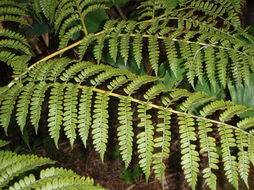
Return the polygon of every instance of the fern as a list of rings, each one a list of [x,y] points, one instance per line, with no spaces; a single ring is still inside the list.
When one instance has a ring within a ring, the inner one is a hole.
[[[104,154],[106,150],[106,145],[108,137],[108,116],[109,118],[107,107],[108,109],[108,102],[109,98],[107,93],[102,93],[98,92],[96,96],[95,104],[94,107],[95,107],[94,112],[93,118],[94,118],[92,126],[93,142],[95,149],[95,150],[99,152],[102,162],[104,159]]]
[[[187,181],[190,185],[192,189],[196,189],[195,188],[197,181],[197,175],[199,171],[198,166],[199,168],[199,164],[198,162],[200,161],[199,154],[196,150],[196,145],[193,143],[197,140],[194,130],[195,132],[194,123],[194,119],[188,115],[181,115],[180,113],[179,118],[179,131],[181,135],[180,134],[181,141],[180,139],[181,146],[182,160],[181,164],[184,170],[185,176]]]
[[[51,167],[40,171],[40,175],[39,178],[34,174],[29,171],[35,169],[39,166],[42,166],[48,164],[54,164],[55,162],[47,158],[38,157],[33,155],[19,155],[13,152],[0,150],[1,157],[0,172],[0,188],[11,190],[28,189],[62,189],[66,188],[79,189],[105,189],[100,186],[95,186],[93,181],[90,177],[85,178],[78,175],[73,171],[60,168]],[[7,143],[1,140],[1,146]],[[19,179],[14,178],[19,176]],[[26,172],[26,175],[23,174]]]
[[[132,159],[133,145],[133,135],[134,137],[133,128],[133,124],[132,120],[133,114],[131,108],[131,99],[129,98],[121,98],[120,101],[118,111],[118,118],[120,125],[117,130],[118,130],[118,137],[120,148],[118,149],[120,149],[123,160],[125,163],[125,167],[127,168],[130,163]]]
[[[48,112],[47,118],[50,136],[57,146],[63,129],[72,147],[79,135],[86,148],[87,140],[91,136],[95,149],[103,160],[107,148],[110,113],[109,102],[112,97],[119,100],[117,107],[118,117],[117,135],[120,152],[126,168],[132,160],[134,144],[137,144],[139,163],[148,181],[152,169],[156,177],[162,182],[165,178],[165,161],[170,155],[171,129],[179,127],[181,163],[188,184],[195,190],[200,170],[207,185],[212,189],[216,189],[217,179],[215,174],[220,162],[224,165],[225,175],[228,181],[237,189],[240,175],[248,188],[248,176],[250,172],[250,163],[253,163],[254,147],[253,131],[254,117],[239,117],[251,109],[241,105],[236,105],[230,101],[216,100],[202,92],[190,92],[184,89],[169,89],[161,83],[161,78],[146,75],[138,76],[120,68],[115,68],[101,63],[107,54],[116,62],[120,56],[127,67],[134,59],[139,68],[151,68],[155,75],[160,76],[160,63],[165,63],[177,79],[180,70],[184,70],[184,75],[195,90],[197,82],[203,83],[208,82],[215,88],[218,86],[226,88],[228,81],[236,85],[249,84],[250,74],[254,71],[253,62],[253,40],[241,26],[239,14],[244,3],[243,0],[223,1],[179,0],[179,6],[172,6],[165,0],[154,1],[150,0],[141,2],[137,11],[139,21],[127,20],[122,21],[108,20],[98,33],[90,33],[87,29],[87,15],[96,10],[107,10],[109,5],[103,0],[48,1],[44,0],[23,4],[10,0],[2,0],[0,4],[0,19],[4,27],[0,31],[0,60],[13,68],[14,80],[6,87],[0,89],[0,124],[6,133],[14,116],[21,132],[28,121],[32,123],[37,134],[41,116],[44,111]],[[27,64],[32,56],[29,41],[22,33],[23,25],[28,25],[29,11],[31,5],[36,14],[48,20],[58,36],[59,44],[58,51],[39,61],[27,69]],[[42,172],[39,180],[32,174],[11,186],[10,189],[33,188],[41,189],[66,188],[75,184],[77,188],[92,189],[93,182],[88,179],[84,180],[72,172],[53,168]],[[48,60],[76,47],[79,61],[62,58]],[[93,52],[97,65],[81,60],[87,57],[87,52]],[[8,158],[15,157],[11,164],[24,157],[8,152],[0,152]],[[4,29],[7,22],[14,22],[18,30]],[[9,173],[15,173],[17,169],[23,171],[22,165],[13,165]],[[137,124],[132,119],[137,115],[133,111],[136,106],[139,120]],[[216,146],[222,150],[222,159],[220,161]],[[235,126],[233,117],[239,120]],[[26,163],[25,168],[33,167]],[[9,176],[1,175],[2,180]],[[47,108],[42,107],[48,101]],[[137,134],[133,128],[137,125]],[[154,120],[158,119],[158,123],[154,124]],[[42,166],[43,162],[37,164]]]
[[[152,107],[147,104],[142,104],[138,106],[139,117],[141,120],[138,126],[144,128],[144,130],[138,134],[137,138],[138,138],[137,142],[138,146],[138,150],[139,156],[140,159],[139,164],[143,171],[146,177],[146,180],[147,182],[150,174],[150,169],[152,161],[152,154],[154,147],[153,137],[154,133],[153,131],[154,127],[153,127],[151,119],[151,115],[148,113],[147,113]]]
[[[15,116],[23,127],[29,114],[31,122],[37,130],[42,108],[42,103],[48,99],[48,119],[49,133],[57,146],[62,126],[72,146],[77,137],[77,132],[86,147],[87,138],[91,135],[95,149],[103,161],[108,139],[109,119],[110,111],[108,107],[110,97],[119,98],[118,111],[119,126],[117,128],[117,133],[121,155],[127,168],[132,159],[133,145],[135,140],[138,146],[139,163],[148,180],[151,170],[154,170],[156,178],[163,181],[165,174],[165,159],[169,158],[170,150],[169,146],[171,140],[172,114],[176,114],[178,118],[182,158],[181,164],[185,174],[186,179],[194,190],[198,179],[200,157],[206,157],[207,163],[202,171],[205,181],[211,189],[215,189],[217,180],[214,171],[218,169],[219,159],[216,151],[215,138],[210,134],[214,131],[211,126],[217,126],[219,132],[222,151],[222,160],[228,181],[236,188],[238,187],[238,174],[247,182],[249,171],[249,162],[253,160],[248,156],[253,154],[252,135],[248,130],[254,125],[253,117],[247,117],[238,122],[237,126],[230,125],[225,123],[248,110],[245,106],[234,104],[228,101],[215,101],[205,93],[199,92],[192,93],[184,89],[168,89],[162,84],[152,84],[160,81],[160,78],[143,75],[138,76],[127,71],[102,64],[96,65],[89,62],[77,62],[62,58],[39,63],[31,69],[30,74],[23,77],[22,84],[18,83],[8,88],[1,88],[1,96],[0,114],[1,124],[6,132],[16,104]],[[139,121],[137,125],[139,129],[136,139],[134,138],[134,125],[132,121],[135,114],[131,112],[132,102],[137,104]],[[139,99],[133,98],[139,93],[141,88],[148,83],[151,87],[144,91]],[[153,125],[151,115],[155,108],[159,113],[152,116],[159,119],[158,125]],[[208,116],[218,113],[219,121],[209,119]],[[151,101],[160,96],[161,100],[154,105]],[[239,152],[236,156],[232,152],[231,148],[238,148]],[[50,68],[61,68],[61,72],[56,72]],[[173,109],[177,102],[179,109]],[[45,68],[37,75],[44,64]],[[49,91],[49,97],[44,96]],[[196,132],[195,125],[199,126]],[[197,136],[201,140],[197,142]],[[236,133],[237,139],[233,138]],[[197,149],[200,144],[200,150]]]

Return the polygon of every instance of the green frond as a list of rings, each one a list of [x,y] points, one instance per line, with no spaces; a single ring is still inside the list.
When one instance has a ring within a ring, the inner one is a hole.
[[[171,40],[173,39],[170,36],[169,38],[165,38],[164,41],[165,46],[166,50],[167,58],[169,62],[170,67],[176,77],[177,75],[177,73],[179,65],[177,59],[178,58],[175,42]]]
[[[127,74],[129,73],[125,70],[121,69],[113,69],[115,70],[110,70],[103,72],[98,75],[93,79],[90,81],[92,85],[97,86],[109,79],[113,78],[113,77],[121,75]]]
[[[220,110],[224,110],[228,108],[233,105],[233,102],[221,100],[217,100],[217,101],[212,102],[204,107],[203,110],[200,111],[201,115],[205,117],[211,115],[217,111]]]
[[[96,95],[96,99],[94,103],[93,119],[92,128],[92,132],[93,142],[95,149],[100,155],[101,160],[103,161],[104,159],[104,155],[106,150],[106,146],[108,139],[108,118],[109,116],[107,108],[108,108],[109,94],[107,93],[101,93],[97,92]]]
[[[217,82],[216,81],[216,74],[215,76],[216,70],[216,58],[215,49],[211,47],[209,47],[204,49],[205,63],[205,71],[206,71],[209,82],[211,83],[213,87],[215,87]]]
[[[69,41],[72,39],[73,39],[74,35],[77,34],[81,33],[82,29],[82,28],[79,24],[78,26],[74,26],[67,31],[66,32],[63,36],[60,36],[59,49],[61,49],[67,46]]]
[[[0,155],[1,153],[3,159],[0,165],[1,170],[0,173],[0,188],[2,188],[10,182],[14,177],[18,176],[22,173],[26,171],[28,171],[37,167],[40,166],[47,164],[51,164],[54,163],[54,162],[47,158],[43,158],[32,155],[18,155],[14,153],[9,154],[9,153],[4,151],[0,151]]]
[[[2,48],[6,48],[11,50],[14,51],[14,50],[19,52],[21,54],[28,54],[28,55],[30,54],[30,50],[29,47],[18,41],[13,39],[2,39],[4,40],[0,40],[0,47]]]
[[[35,133],[37,134],[42,109],[42,104],[44,100],[46,91],[47,91],[48,87],[46,83],[44,82],[39,82],[35,87],[31,98],[30,109],[30,116],[31,122],[35,129]]]
[[[133,46],[132,44],[134,58],[139,68],[141,68],[142,56],[142,55],[143,39],[141,34],[138,34],[134,37],[133,42]]]
[[[26,38],[22,35],[18,33],[8,29],[0,29],[0,36],[5,38],[12,39],[19,41],[21,43],[26,46],[29,46],[29,44]]]
[[[50,92],[49,104],[48,108],[49,106],[48,120],[49,134],[54,140],[56,147],[58,147],[58,141],[59,139],[61,126],[63,122],[63,101],[64,93],[63,95],[64,85],[59,83],[55,83]]]
[[[225,89],[225,87],[227,83],[228,76],[227,75],[228,71],[227,73],[227,65],[229,61],[227,55],[226,57],[226,53],[224,49],[219,49],[219,53],[218,51],[216,58],[217,56],[219,60],[216,62],[217,72],[216,70],[218,80],[219,80],[221,84]]]
[[[250,128],[254,126],[254,117],[248,117],[243,119],[237,123],[237,127],[244,130],[248,130]]]
[[[138,77],[133,80],[124,90],[127,94],[131,95],[131,94],[135,93],[135,91],[139,89],[141,86],[150,82],[153,82],[158,80],[160,79],[155,77],[144,75],[139,77]]]
[[[60,75],[66,68],[67,66],[73,62],[73,60],[68,59],[64,58],[60,58],[58,59],[57,59],[58,64],[53,64],[53,67],[51,67],[49,72],[47,74],[47,80],[49,80],[53,82],[55,82]],[[55,62],[56,60],[54,59],[53,59],[49,61]]]
[[[59,3],[59,1],[57,0],[39,0],[39,4],[42,11],[46,18],[52,23],[54,22],[55,13],[57,6]]]
[[[79,60],[82,60],[90,44],[94,41],[95,37],[96,36],[92,33],[88,34],[88,35],[84,37],[78,48],[79,50],[78,52],[79,56]]]
[[[109,53],[112,58],[114,61],[115,63],[117,58],[118,53],[119,39],[119,35],[123,28],[126,23],[125,21],[120,21],[115,28],[115,32],[111,37],[108,42],[109,49]],[[114,22],[113,20],[112,22]]]
[[[180,108],[184,111],[191,110],[191,108],[197,104],[203,103],[213,99],[213,97],[208,96],[206,93],[202,92],[194,92],[196,93],[192,93],[185,101],[185,102],[182,103]]]
[[[9,144],[10,142],[9,141],[5,141],[0,139],[0,148],[1,148]]]
[[[80,62],[77,64],[73,65],[66,70],[60,77],[61,80],[65,82],[67,82],[73,78],[75,77],[75,80],[78,77],[76,77],[78,74],[78,73],[92,65],[92,63],[88,62]]]
[[[105,71],[105,70],[110,68],[109,66],[101,64],[97,64],[99,65],[91,65],[91,66],[87,68],[82,71],[81,72],[76,78],[75,76],[75,81],[81,83],[83,82],[90,77],[103,71]]]
[[[165,172],[166,166],[164,162],[164,160],[169,158],[170,151],[171,131],[170,132],[171,124],[171,114],[172,114],[169,109],[165,108],[165,109],[159,111],[158,116],[159,119],[161,119],[161,122],[157,125],[156,132],[160,134],[160,136],[155,138],[154,141],[154,147],[160,149],[160,151],[153,154],[153,169],[155,173],[156,178],[161,181],[161,183],[162,185],[165,178]]]
[[[191,116],[192,115],[188,115],[178,114],[179,124],[180,141],[182,158],[181,159],[181,164],[184,171],[185,177],[187,181],[193,190],[196,188],[197,180],[199,169],[199,163],[200,159],[199,157],[199,153],[196,149],[196,145],[194,142],[198,141],[197,140],[194,125],[195,125],[194,120]]]
[[[236,143],[239,150],[238,155],[238,171],[240,175],[240,176],[243,180],[248,188],[249,189],[248,179],[250,166],[249,167],[250,161],[248,151],[249,143],[249,139],[247,135],[241,131],[237,130],[235,133],[236,137]]]
[[[28,25],[28,23],[27,19],[24,18],[27,16],[28,16],[27,13],[26,8],[22,3],[14,1],[15,0],[2,0],[0,3],[0,10],[1,14],[0,18],[0,22],[5,21],[9,21],[18,23],[23,25]]]
[[[106,35],[105,33],[97,37],[96,44],[94,47],[93,52],[94,52],[94,56],[99,64],[100,62],[102,57],[104,45],[104,41],[105,41],[107,36]]]
[[[233,106],[232,106],[225,111],[221,114],[220,115],[219,119],[222,121],[227,121],[231,119],[234,115],[238,115],[245,112],[249,110],[246,106],[242,105],[235,105]]]
[[[218,125],[219,132],[221,140],[222,156],[223,165],[224,165],[225,174],[227,178],[229,183],[230,183],[235,187],[233,188],[238,189],[238,165],[236,160],[236,156],[233,156],[231,152],[231,149],[235,147],[236,147],[236,141],[234,137],[233,130],[227,125]]]
[[[138,123],[138,127],[139,127],[143,130],[137,135],[138,141],[137,139],[139,158],[139,164],[146,177],[147,182],[150,175],[154,146],[153,136],[154,134],[154,128],[152,124],[151,116],[148,112],[151,108],[152,107],[145,103],[143,104],[138,105],[138,117],[140,118],[140,122]]]
[[[34,83],[28,83],[27,85],[23,87],[19,96],[19,98],[17,102],[17,109],[16,117],[17,123],[19,126],[22,133],[23,131],[23,129],[26,123],[27,117],[29,110],[29,106],[31,102],[31,99],[34,88]]]
[[[172,93],[170,93],[170,95],[172,99],[171,101],[173,101],[171,102],[177,101],[181,98],[183,97],[187,97],[191,95],[191,94],[188,90],[184,89],[174,89]]]
[[[10,122],[14,107],[16,103],[16,101],[20,93],[22,87],[24,87],[19,83],[13,87],[10,88],[7,92],[3,94],[3,100],[1,101],[0,114],[0,123],[4,130],[7,135],[7,132]]]
[[[78,114],[78,122],[79,134],[84,145],[86,148],[86,143],[89,135],[89,131],[92,121],[91,111],[92,99],[93,91],[92,93],[92,88],[88,87],[83,87],[82,89],[82,93],[80,99]]]
[[[118,77],[117,77],[113,80],[107,85],[107,88],[112,91],[117,89],[121,87],[125,84],[131,80],[132,79],[125,77],[127,76],[120,76]]]
[[[73,147],[74,142],[76,138],[76,130],[78,121],[77,118],[78,117],[77,114],[78,96],[78,86],[71,83],[68,83],[66,87],[66,90],[64,96],[63,111],[64,109],[63,116],[63,125],[65,133],[70,142],[71,147]]]
[[[198,132],[200,140],[200,149],[201,147],[200,153],[202,154],[206,153],[207,155],[208,163],[206,168],[204,168],[202,172],[205,179],[205,181],[211,190],[216,190],[217,178],[215,174],[214,175],[213,170],[217,170],[219,169],[218,165],[219,161],[219,156],[217,152],[216,143],[215,145],[216,139],[213,137],[209,136],[209,133],[213,132],[212,125],[213,127],[212,123],[209,122],[209,120],[201,119],[197,119],[198,123]]]
[[[148,47],[149,57],[151,64],[152,67],[155,72],[156,75],[158,75],[158,71],[159,65],[158,66],[159,60],[159,43],[157,37],[158,36],[152,35],[148,38]]]
[[[120,125],[117,129],[118,133],[118,139],[120,148],[119,149],[121,153],[123,161],[125,162],[125,167],[127,168],[130,163],[132,158],[133,146],[133,135],[134,137],[133,128],[133,121],[132,123],[133,118],[133,114],[131,106],[131,102],[130,98],[124,98],[120,99],[118,110],[118,118]]]
[[[167,92],[168,91],[165,87],[164,85],[160,84],[152,86],[149,90],[146,90],[148,91],[144,94],[144,98],[148,100],[148,101],[155,98],[157,96],[161,93],[163,92]]]
[[[0,188],[3,189],[13,190],[30,189],[66,189],[85,189],[89,190],[92,189],[96,190],[100,190],[105,189],[100,186],[95,186],[93,179],[89,178],[81,177],[71,170],[60,168],[56,168],[52,167],[40,171],[40,176],[34,174],[29,171],[35,169],[39,166],[42,166],[48,164],[54,164],[54,161],[47,158],[42,158],[37,156],[31,155],[19,155],[13,152],[5,151],[0,151],[0,162],[1,160],[0,169]]]
[[[253,166],[254,164],[254,135],[253,137],[254,132],[252,129],[249,136],[248,135],[249,141],[248,140],[249,145],[248,152],[249,154],[249,158]]]

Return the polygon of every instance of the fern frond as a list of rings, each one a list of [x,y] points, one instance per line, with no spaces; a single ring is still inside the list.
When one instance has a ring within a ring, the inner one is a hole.
[[[229,126],[223,125],[218,125],[219,133],[221,138],[222,156],[223,165],[224,165],[225,174],[230,184],[231,183],[234,187],[234,188],[238,189],[238,166],[236,161],[236,157],[232,155],[231,151],[231,147],[232,148],[236,147],[236,143],[235,139],[233,135],[233,131]]]
[[[7,135],[7,129],[8,129],[11,118],[16,101],[17,97],[18,97],[21,90],[22,86],[21,84],[18,84],[8,90],[3,96],[3,100],[1,101],[0,114],[0,123],[4,130]]]
[[[217,170],[219,169],[218,165],[219,161],[219,155],[218,155],[215,142],[216,142],[216,139],[214,137],[208,136],[208,133],[213,131],[212,127],[212,123],[211,123],[207,120],[203,119],[199,118],[201,119],[197,119],[199,128],[199,132],[198,132],[200,140],[200,146],[201,148],[200,153],[202,154],[207,153],[208,164],[206,168],[204,169],[203,170],[203,177],[204,177],[207,184],[210,188],[212,190],[216,190],[217,178],[215,174],[214,174],[212,170]]]
[[[152,107],[147,104],[142,104],[138,105],[138,116],[140,119],[141,120],[137,127],[139,127],[143,129],[144,130],[137,135],[138,141],[137,139],[139,158],[140,158],[139,163],[139,164],[143,171],[145,175],[147,182],[150,175],[151,166],[152,162],[153,151],[154,147],[153,137],[154,133],[153,128],[154,130],[153,124],[152,126],[151,116],[148,112]]]
[[[197,175],[199,171],[198,166],[199,168],[199,163],[198,163],[200,160],[198,151],[196,149],[196,145],[193,143],[197,141],[194,125],[194,119],[190,116],[192,115],[186,115],[180,114],[178,115],[179,123],[179,128],[181,148],[181,155],[182,153],[181,164],[182,166],[184,171],[185,177],[187,181],[193,190],[195,189],[197,181]]]
[[[78,117],[78,122],[79,134],[84,145],[86,148],[86,143],[88,138],[90,126],[91,126],[92,118],[91,113],[92,95],[93,95],[92,88],[87,87],[83,87],[82,89],[82,93],[80,99]]]
[[[160,84],[152,86],[149,90],[146,90],[148,91],[144,94],[144,98],[148,100],[148,101],[155,98],[157,96],[161,93],[163,92],[167,92],[168,91],[165,87],[164,85]]]
[[[39,122],[42,109],[42,104],[44,100],[46,91],[47,91],[48,86],[47,85],[45,82],[40,82],[40,83],[36,85],[31,98],[30,115],[31,122],[35,129],[35,130],[36,135],[38,130],[39,124]]]
[[[134,37],[133,42],[133,52],[134,58],[139,68],[141,68],[142,55],[143,39],[141,34],[138,34]]]
[[[1,148],[9,144],[10,142],[9,141],[5,141],[0,139],[0,148]]]
[[[93,143],[96,151],[98,151],[100,155],[101,160],[103,161],[104,159],[104,154],[106,150],[106,144],[108,140],[108,116],[109,118],[107,107],[108,109],[108,105],[109,97],[108,93],[102,93],[99,92],[96,94],[96,98],[94,108],[93,120],[92,127]]]
[[[249,143],[248,141],[249,145],[248,151],[249,155],[249,158],[252,164],[254,165],[254,137],[253,136],[254,132],[252,129],[250,132],[249,138],[248,136],[249,140]]]
[[[234,115],[237,115],[245,112],[248,111],[247,107],[243,105],[235,105],[233,106],[232,106],[221,114],[219,118],[222,121],[227,121],[231,119]]]
[[[237,131],[235,132],[236,138],[236,143],[239,150],[238,155],[238,170],[241,177],[245,183],[249,190],[248,178],[249,174],[249,170],[250,166],[249,165],[250,161],[248,153],[248,151],[247,151],[249,146],[248,141],[249,141],[248,136],[241,131]]]
[[[64,96],[63,111],[64,109],[63,116],[63,125],[65,133],[70,142],[71,147],[73,147],[74,142],[76,138],[76,131],[78,121],[77,120],[77,112],[78,96],[77,98],[78,93],[78,89],[77,85],[74,85],[70,83],[68,83],[66,89],[66,91]]]
[[[88,62],[81,62],[78,64],[73,65],[64,72],[60,77],[61,80],[65,82],[67,82],[73,78],[75,77],[75,80],[78,77],[76,77],[78,74],[78,73],[92,65],[92,63]]]
[[[57,148],[58,146],[58,141],[59,139],[61,126],[63,122],[63,96],[64,96],[63,92],[64,86],[63,84],[55,83],[53,87],[50,92],[49,105],[48,122],[50,123],[48,124],[50,137],[54,139],[54,141]]]
[[[159,65],[158,67],[159,59],[159,43],[157,37],[158,36],[153,35],[152,36],[148,38],[148,46],[149,58],[151,62],[151,65],[153,69],[154,70],[156,75],[158,75],[158,71]]]
[[[186,101],[182,103],[180,108],[184,111],[191,110],[191,108],[197,104],[199,104],[203,102],[203,103],[208,101],[214,98],[209,96],[206,93],[202,92],[196,92],[192,94],[185,100]]]
[[[104,82],[108,79],[112,78],[116,76],[127,74],[128,72],[125,71],[127,70],[119,69],[116,69],[112,70],[106,71],[98,75],[93,79],[90,81],[92,85],[96,86],[99,85]]]
[[[120,76],[118,77],[117,77],[113,80],[110,82],[111,83],[107,85],[107,88],[112,91],[117,89],[121,87],[126,83],[130,81],[132,79],[130,79],[125,76]]]
[[[96,36],[92,33],[84,37],[78,48],[79,49],[78,53],[79,55],[79,60],[82,60],[90,44],[94,41],[95,37]]]
[[[90,77],[103,71],[104,71],[108,68],[110,68],[106,65],[98,64],[99,65],[94,65],[85,69],[82,71],[81,72],[76,78],[75,76],[75,81],[81,83],[83,82]]]
[[[107,36],[105,35],[107,34],[103,34],[101,35],[98,37],[97,38],[95,47],[94,45],[93,53],[94,51],[94,56],[99,64],[99,61],[100,63],[102,57],[104,45],[104,41],[105,41]]]
[[[22,3],[14,1],[15,0],[4,0],[0,2],[0,11],[2,15],[0,17],[0,21],[9,21],[18,23],[23,25],[28,25],[28,21],[25,18],[25,16],[28,16],[26,10],[26,8]]]
[[[140,88],[141,86],[148,83],[148,82],[152,82],[158,80],[159,78],[149,76],[145,75],[134,79],[124,90],[126,93],[130,95]]]
[[[233,105],[233,103],[229,101],[228,101],[219,100],[215,101],[209,104],[203,108],[204,109],[200,111],[201,115],[205,117],[211,115],[215,112],[219,110],[224,110],[228,108]]]
[[[54,20],[56,9],[59,3],[59,1],[57,0],[39,0],[39,4],[42,11],[46,18],[52,23],[54,22]]]
[[[119,149],[121,153],[123,161],[125,162],[125,167],[127,168],[132,159],[133,141],[133,135],[134,137],[133,128],[133,124],[132,119],[133,121],[133,115],[131,107],[131,102],[130,98],[121,98],[120,101],[118,109],[118,118],[120,125],[117,129],[118,133],[117,135],[118,135],[119,144],[120,148]]]
[[[2,167],[0,174],[0,188],[2,188],[6,185],[15,177],[24,172],[32,169],[38,166],[41,166],[46,164],[50,164],[54,163],[54,162],[47,158],[42,158],[32,155],[19,155],[12,153],[11,155],[7,153],[4,152],[6,151],[0,151],[3,156],[7,156],[10,158],[8,159],[5,157],[4,158],[0,165],[1,169]]]
[[[23,129],[26,123],[27,115],[28,115],[29,107],[31,100],[32,95],[34,88],[34,83],[28,83],[22,90],[18,100],[17,103],[17,108],[16,119],[22,133],[23,131]]]
[[[60,40],[59,49],[61,49],[65,47],[71,39],[75,38],[75,40],[79,39],[84,36],[88,36],[88,32],[86,27],[85,18],[87,14],[96,10],[100,9],[104,10],[108,8],[104,2],[105,1],[84,1],[78,0],[74,1],[62,0],[57,7],[57,10],[55,16],[55,29],[59,32],[59,36]],[[85,41],[83,44],[84,48],[85,47],[89,44],[85,45],[84,46]],[[75,34],[77,34],[76,37],[75,36],[74,38]],[[90,43],[91,41],[87,42]],[[84,50],[81,51],[85,52]],[[82,55],[82,53],[79,54]]]
[[[164,164],[164,160],[168,158],[170,153],[170,148],[171,134],[170,127],[171,129],[170,123],[171,125],[171,114],[172,114],[169,109],[165,108],[165,109],[159,111],[158,116],[158,118],[162,119],[162,123],[161,121],[157,126],[156,131],[157,132],[161,134],[160,136],[155,138],[154,141],[154,147],[156,148],[160,148],[160,151],[154,154],[153,155],[153,169],[155,173],[156,178],[160,180],[162,185],[165,178],[165,173],[166,165]]]
[[[40,176],[32,174],[24,174],[29,172],[29,170],[35,169],[39,166],[42,166],[48,164],[52,164],[55,162],[47,158],[42,158],[37,156],[31,155],[17,155],[16,153],[7,151],[0,151],[0,162],[0,188],[3,189],[15,190],[26,189],[72,189],[85,189],[89,190],[92,189],[96,190],[100,190],[105,189],[100,186],[95,186],[93,179],[89,178],[82,177],[78,175],[73,171],[61,168],[56,168],[52,167],[40,171]],[[20,176],[25,175],[25,178]]]

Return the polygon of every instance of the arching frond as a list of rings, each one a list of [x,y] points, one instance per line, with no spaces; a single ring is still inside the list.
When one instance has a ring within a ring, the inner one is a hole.
[[[246,106],[236,105],[229,101],[215,100],[203,92],[196,92],[192,93],[185,89],[169,89],[159,82],[160,78],[145,75],[139,76],[122,69],[102,64],[97,65],[90,62],[78,62],[62,58],[39,63],[32,68],[27,75],[23,76],[21,82],[5,88],[0,88],[0,123],[3,128],[7,132],[12,116],[15,116],[22,130],[28,119],[38,130],[42,110],[46,110],[48,114],[48,120],[49,134],[57,146],[62,129],[72,145],[79,135],[85,146],[88,138],[92,138],[95,149],[103,161],[108,141],[108,132],[110,127],[109,116],[113,113],[109,103],[110,99],[119,99],[114,106],[118,111],[117,119],[119,123],[116,128],[120,153],[127,168],[133,157],[133,147],[136,143],[140,166],[148,181],[152,169],[157,179],[163,181],[165,177],[165,161],[170,155],[170,148],[172,128],[179,128],[180,145],[182,157],[181,164],[188,184],[195,190],[200,169],[206,182],[211,189],[215,189],[217,181],[216,172],[220,161],[224,166],[225,174],[228,181],[236,188],[238,187],[238,175],[242,178],[248,187],[249,165],[254,154],[252,129],[254,122],[253,116],[240,119],[239,115],[249,110]],[[134,130],[135,123],[132,119],[136,116],[135,107],[137,107],[137,115],[139,119],[137,124],[138,128]],[[222,154],[222,161],[219,160],[217,148],[221,148]],[[48,101],[48,107],[43,109],[43,102]],[[232,125],[236,117],[239,121],[236,125]],[[158,119],[157,124],[152,123],[153,119]],[[238,149],[237,155],[232,151]],[[61,68],[58,73],[56,68]],[[149,88],[144,87],[149,84]]]

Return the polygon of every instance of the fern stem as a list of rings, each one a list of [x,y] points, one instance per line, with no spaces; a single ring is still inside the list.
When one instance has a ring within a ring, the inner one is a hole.
[[[230,125],[223,122],[218,121],[210,119],[204,118],[206,117],[201,117],[187,113],[174,110],[170,109],[170,113],[171,112],[175,114],[179,114],[186,115],[186,116],[191,115],[192,118],[208,120],[212,123],[219,125],[223,125],[231,128],[235,130],[238,130],[242,132],[247,135],[249,135],[250,134],[246,131],[235,126]],[[120,98],[130,98],[131,101],[139,104],[143,104],[144,102],[140,100],[134,98],[130,96],[126,96],[118,94],[104,90],[96,88],[91,89],[95,92],[99,92],[102,93],[108,92],[109,95],[110,96]],[[165,107],[154,104],[150,103],[149,106],[156,109],[163,110],[164,108]]]

